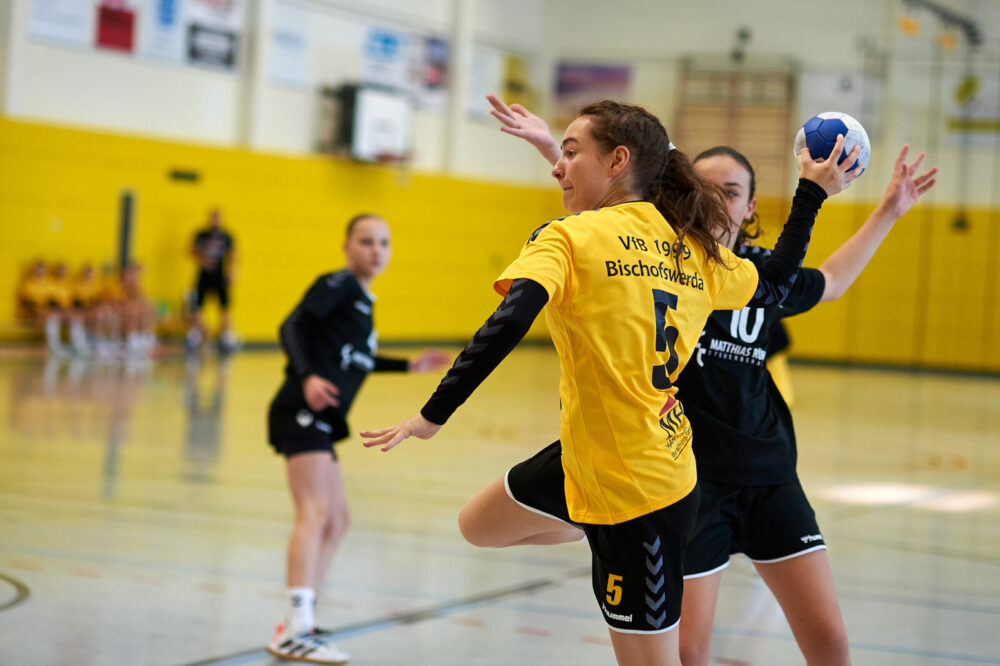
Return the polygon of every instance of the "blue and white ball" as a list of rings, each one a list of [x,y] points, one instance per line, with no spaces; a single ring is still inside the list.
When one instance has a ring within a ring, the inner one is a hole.
[[[843,162],[856,145],[861,145],[861,150],[856,162],[852,165],[850,170],[860,167],[859,175],[865,170],[870,158],[871,150],[869,137],[861,123],[851,116],[841,112],[824,112],[813,117],[801,127],[795,137],[793,150],[795,155],[799,156],[803,147],[808,147],[813,159],[828,158],[833,149],[838,134],[843,134],[845,138],[844,151],[837,163]]]

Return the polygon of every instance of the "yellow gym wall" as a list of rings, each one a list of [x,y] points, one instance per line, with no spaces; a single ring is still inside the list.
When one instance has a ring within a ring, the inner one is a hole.
[[[277,326],[317,274],[340,267],[344,223],[358,211],[381,213],[392,224],[394,252],[388,271],[373,283],[379,298],[376,317],[382,340],[466,340],[498,302],[490,287],[493,278],[517,254],[528,234],[544,221],[563,214],[556,188],[513,186],[410,173],[318,157],[298,158],[164,142],[0,119],[0,295],[0,333],[6,340],[24,336],[15,321],[14,295],[19,274],[32,259],[66,260],[74,270],[83,261],[103,262],[116,256],[119,195],[126,187],[136,193],[132,255],[146,266],[144,285],[150,296],[178,311],[184,291],[192,285],[196,268],[188,252],[192,235],[204,223],[208,209],[218,204],[236,240],[239,258],[233,310],[235,327],[249,341],[275,341]],[[1000,210],[982,209],[967,211],[968,229],[959,232],[952,224],[957,211],[921,205],[899,222],[859,280],[842,299],[789,320],[794,357],[994,371],[1000,371],[1000,274],[996,261],[1000,230]],[[806,264],[816,267],[861,224],[875,203],[842,205],[827,203],[816,225]],[[787,216],[787,201],[760,201],[761,218],[772,224],[762,244],[771,245],[778,235],[773,223]],[[169,180],[173,168],[199,173],[196,184]],[[544,326],[536,325],[531,337],[546,338]]]
[[[238,260],[232,310],[236,329],[247,341],[276,341],[277,327],[318,274],[341,267],[345,222],[357,212],[378,212],[392,224],[394,253],[387,271],[372,284],[377,297],[376,320],[382,340],[459,339],[471,335],[499,303],[491,281],[515,257],[530,233],[545,221],[564,213],[558,189],[481,183],[345,162],[325,157],[294,158],[157,141],[0,119],[0,295],[0,329],[8,338],[17,335],[14,298],[18,276],[33,258],[68,261],[73,271],[84,261],[102,262],[116,257],[119,195],[126,188],[136,192],[132,256],[145,265],[144,285],[149,296],[178,310],[185,290],[192,286],[197,268],[188,250],[195,231],[204,225],[209,208],[218,204],[236,241]],[[194,184],[167,178],[173,169],[197,172],[201,178]],[[531,337],[547,337],[540,322]]]
[[[810,312],[785,320],[792,340],[792,358],[886,364],[994,372],[1000,369],[1000,267],[997,263],[1000,240],[1000,209],[973,209],[964,212],[968,225],[964,230],[955,229],[956,210],[920,204],[899,220],[854,285],[839,300],[819,305]],[[804,266],[817,267],[861,226],[877,202],[838,205],[832,200],[824,205],[817,220]],[[787,203],[764,200],[758,208],[763,220],[785,220]],[[780,229],[771,226],[761,244],[772,246]]]

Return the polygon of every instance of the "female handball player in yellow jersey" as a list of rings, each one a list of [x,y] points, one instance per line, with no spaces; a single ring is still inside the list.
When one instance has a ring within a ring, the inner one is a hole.
[[[362,431],[365,446],[391,449],[407,437],[430,438],[520,340],[543,308],[560,360],[560,439],[477,494],[462,511],[459,524],[466,539],[478,546],[558,543],[586,536],[592,552],[593,588],[620,664],[679,664],[677,631],[681,602],[683,548],[694,521],[698,499],[690,426],[672,384],[690,357],[711,311],[779,303],[790,288],[805,253],[812,225],[823,199],[846,188],[855,175],[847,172],[855,154],[842,164],[814,162],[804,150],[799,183],[788,222],[769,261],[759,270],[715,241],[729,226],[728,212],[713,186],[696,175],[688,158],[672,145],[659,119],[640,107],[605,100],[585,107],[566,130],[552,174],[563,189],[563,204],[573,215],[546,223],[533,233],[519,256],[493,284],[504,300],[474,336],[421,412],[389,429]],[[833,150],[843,150],[842,136]]]

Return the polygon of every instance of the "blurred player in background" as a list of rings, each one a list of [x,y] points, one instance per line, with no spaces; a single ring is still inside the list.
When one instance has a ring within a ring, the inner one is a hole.
[[[47,305],[48,281],[48,270],[45,262],[39,259],[32,263],[31,268],[24,273],[19,283],[17,291],[17,305],[18,317],[32,326],[40,325],[44,320],[44,313]]]
[[[194,302],[191,306],[191,325],[187,335],[187,344],[189,349],[195,349],[200,345],[205,335],[201,312],[207,296],[212,293],[217,297],[220,309],[220,327],[219,342],[221,351],[230,351],[236,347],[236,339],[231,330],[230,311],[230,291],[235,279],[235,266],[236,254],[232,236],[222,228],[222,214],[217,207],[210,211],[207,227],[197,233],[192,243],[191,252],[198,264],[198,275]]]
[[[451,356],[432,349],[411,360],[378,356],[372,313],[375,298],[370,289],[371,281],[385,270],[391,254],[389,226],[381,217],[365,213],[350,220],[343,249],[347,268],[320,276],[280,327],[281,344],[288,357],[284,382],[271,403],[269,415],[269,442],[287,461],[287,477],[294,504],[295,521],[288,548],[287,568],[288,610],[267,648],[274,656],[315,663],[334,664],[347,662],[348,656],[326,640],[330,635],[315,628],[314,607],[328,566],[348,527],[349,513],[341,472],[333,444],[348,437],[347,413],[369,371],[427,372],[446,366]]]
[[[153,354],[156,343],[155,331],[156,323],[156,313],[153,304],[146,296],[142,287],[142,265],[131,261],[122,272],[122,283],[124,298],[121,308],[123,326],[125,333],[125,345],[127,353],[134,357],[147,357]]]
[[[68,325],[70,329],[76,328],[77,340],[82,332],[82,325],[78,322],[74,324],[73,309],[73,282],[69,274],[67,265],[63,262],[58,262],[53,266],[47,282],[45,312],[45,335],[49,352],[57,356],[69,356],[70,350],[62,343],[62,328],[64,323]]]
[[[73,325],[71,329],[71,341],[75,353],[82,355],[91,354],[91,337],[95,336],[97,311],[100,305],[101,287],[92,264],[88,262],[82,265],[73,283]]]
[[[100,282],[100,299],[95,312],[95,330],[96,340],[95,347],[99,358],[108,359],[118,356],[121,350],[122,312],[125,295],[120,276],[111,262],[107,262],[102,265],[102,272]]]

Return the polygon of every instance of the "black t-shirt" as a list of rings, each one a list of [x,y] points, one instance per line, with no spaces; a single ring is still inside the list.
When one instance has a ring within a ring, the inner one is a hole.
[[[208,228],[198,233],[195,238],[194,244],[200,254],[210,260],[202,265],[202,271],[211,274],[224,272],[226,259],[232,251],[234,246],[232,237],[222,229]]]
[[[797,453],[791,414],[765,367],[770,330],[780,324],[780,318],[804,312],[818,303],[826,285],[821,271],[800,267],[793,285],[781,307],[748,307],[738,311],[718,310],[710,316],[692,357],[677,381],[678,395],[693,428],[693,445],[699,478],[731,483],[760,484],[780,483],[794,479]],[[757,247],[740,247],[735,254],[750,260],[760,269],[771,251]]]
[[[376,369],[377,338],[372,321],[373,296],[364,289],[349,270],[344,270],[320,276],[309,289],[301,301],[280,327],[281,343],[289,359],[286,369],[286,381],[280,392],[283,399],[304,400],[302,384],[307,376],[316,374],[332,382],[339,390],[340,413],[346,415],[361,385],[369,372]]]

